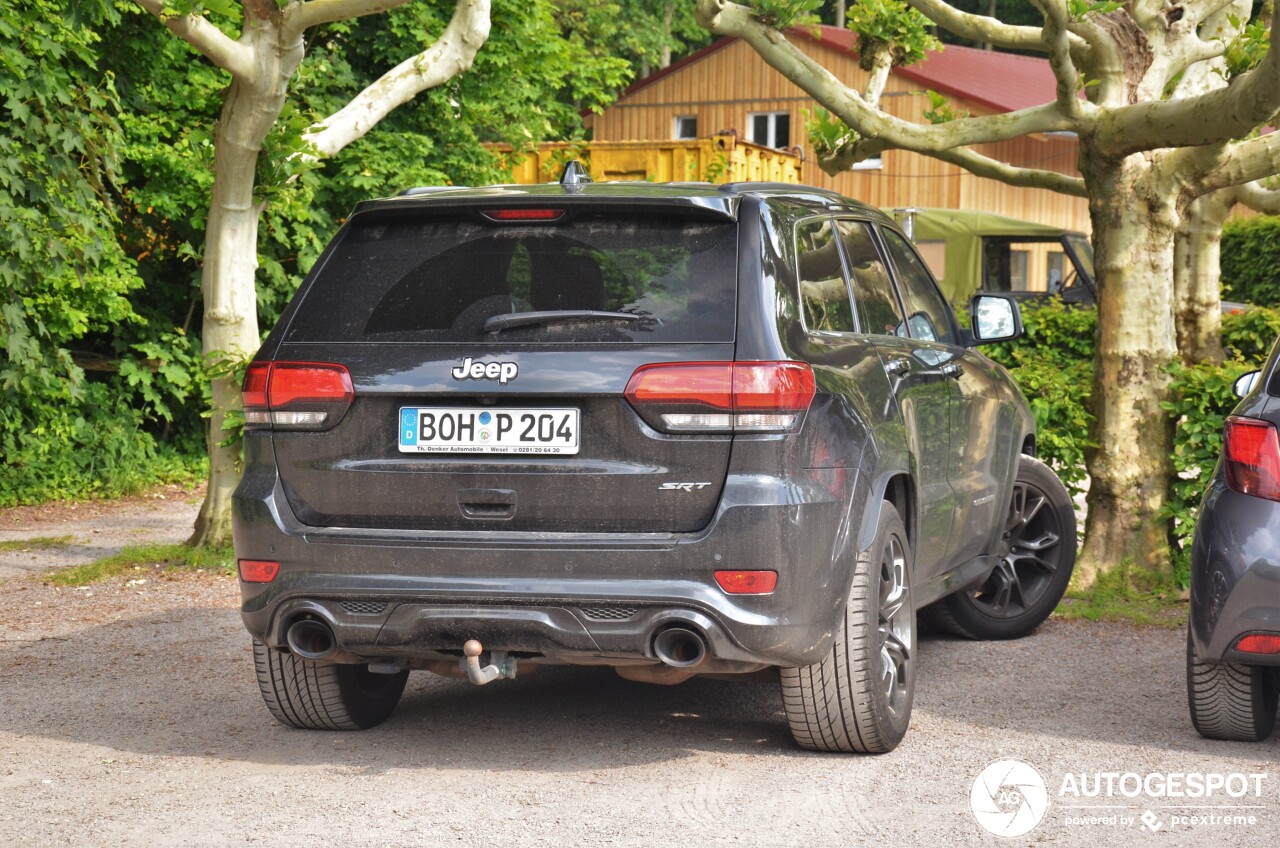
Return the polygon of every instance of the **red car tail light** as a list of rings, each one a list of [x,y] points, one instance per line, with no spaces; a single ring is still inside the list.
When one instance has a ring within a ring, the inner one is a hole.
[[[625,396],[638,413],[653,426],[665,432],[785,432],[795,429],[812,402],[816,389],[813,371],[807,363],[788,361],[767,362],[702,362],[649,364],[636,369],[626,387]]]
[[[246,412],[250,409],[265,409],[267,405],[267,386],[271,365],[267,362],[253,362],[248,366],[242,386],[242,399],[244,408]]]
[[[1250,634],[1240,638],[1234,645],[1235,650],[1245,653],[1264,654],[1280,654],[1280,634]]]
[[[1225,476],[1229,487],[1239,493],[1280,502],[1280,443],[1275,426],[1269,422],[1233,416],[1228,418],[1225,426],[1224,463]]]
[[[722,570],[714,572],[715,580],[722,590],[728,594],[771,594],[776,587],[778,577],[777,572],[768,570],[750,570],[740,571]]]
[[[347,368],[340,364],[296,362],[255,362],[250,365],[242,385],[242,396],[246,428],[265,428],[321,430],[334,426],[346,412],[354,398],[353,385]]]

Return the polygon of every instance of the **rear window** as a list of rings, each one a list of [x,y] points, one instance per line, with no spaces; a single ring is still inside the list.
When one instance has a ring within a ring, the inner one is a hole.
[[[590,217],[554,224],[496,224],[451,220],[354,221],[309,289],[288,330],[288,341],[317,342],[541,343],[714,342],[734,339],[737,225],[676,220]],[[483,331],[484,320],[495,315],[535,311],[587,309],[637,314],[638,320],[548,324],[507,329],[495,335]]]

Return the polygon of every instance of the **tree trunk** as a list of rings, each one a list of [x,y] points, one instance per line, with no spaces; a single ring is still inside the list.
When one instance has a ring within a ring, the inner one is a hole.
[[[256,69],[253,80],[234,79],[226,94],[215,136],[215,173],[205,241],[202,272],[203,317],[202,348],[206,359],[251,357],[260,345],[255,288],[258,224],[262,206],[254,196],[256,164],[263,141],[282,110],[289,81],[304,54],[301,39],[292,44],[281,44],[278,14],[267,20],[246,17],[246,39],[253,45]],[[228,435],[222,430],[227,411],[240,405],[239,384],[226,377],[212,380],[212,406],[208,437],[210,467],[207,493],[188,544],[224,546],[231,543],[231,498],[239,479],[239,446],[222,446]]]
[[[846,20],[846,0],[836,0],[835,9],[835,17],[834,24],[836,28],[844,29]]]
[[[1186,364],[1202,362],[1222,363],[1225,357],[1221,336],[1220,257],[1222,227],[1231,210],[1234,198],[1232,190],[1226,189],[1202,197],[1192,202],[1183,217],[1175,238],[1174,293],[1178,352]]]
[[[1085,540],[1076,569],[1076,583],[1087,588],[1099,574],[1124,564],[1159,575],[1169,572],[1169,521],[1158,516],[1167,499],[1172,470],[1171,454],[1172,428],[1160,404],[1167,396],[1168,366],[1176,357],[1171,286],[1157,284],[1173,277],[1173,239],[1178,217],[1167,198],[1173,193],[1155,185],[1150,165],[1141,153],[1119,161],[1107,161],[1082,138],[1080,162],[1090,189],[1090,207],[1098,275],[1098,331],[1093,398],[1095,419],[1090,440],[1097,446],[1087,454],[1090,483]]]
[[[672,58],[672,36],[674,5],[674,0],[668,0],[664,7],[663,14],[663,41],[660,54],[659,68],[664,69],[670,66]]]

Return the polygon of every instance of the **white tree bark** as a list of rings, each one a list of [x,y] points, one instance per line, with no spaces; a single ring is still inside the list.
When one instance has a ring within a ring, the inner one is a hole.
[[[878,108],[892,70],[893,60],[891,51],[887,47],[876,50],[874,55],[870,57],[870,69],[868,78],[862,94],[867,105],[874,108]]]
[[[421,92],[437,86],[469,69],[480,46],[486,41],[490,30],[490,0],[459,0],[454,15],[441,36],[426,50],[402,62],[364,90],[333,115],[303,136],[314,145],[316,155],[322,158],[330,157],[364,135],[395,108],[411,100]]]
[[[908,4],[920,11],[939,26],[964,38],[1011,50],[1026,50],[1045,51],[1046,47],[1040,27],[1008,25],[993,17],[962,12],[942,0],[907,0]],[[1084,52],[1087,48],[1087,42],[1073,34],[1070,38],[1073,50]]]
[[[242,41],[236,42],[203,17],[196,15],[165,15],[165,0],[137,0],[138,4],[158,18],[170,31],[190,44],[212,62],[238,78],[249,79],[254,72],[254,60],[251,47]]]
[[[1177,357],[1172,294],[1173,258],[1173,234],[1179,222],[1170,187],[1158,179],[1156,170],[1143,154],[1133,154],[1117,164],[1097,156],[1085,145],[1080,158],[1089,184],[1097,277],[1098,329],[1092,409],[1095,417],[1089,440],[1098,447],[1085,455],[1090,476],[1086,530],[1076,569],[1076,582],[1091,586],[1099,573],[1126,562],[1149,573],[1169,572],[1169,525],[1158,516],[1167,499],[1171,477],[1172,428],[1160,402],[1167,400],[1168,366]]]
[[[252,357],[259,345],[255,283],[258,225],[263,206],[255,196],[255,172],[262,144],[281,113],[292,78],[306,51],[302,33],[309,27],[331,21],[384,12],[410,0],[292,0],[282,10],[274,0],[242,0],[244,21],[240,38],[235,41],[200,15],[166,15],[163,0],[136,0],[171,30],[232,76],[215,133],[215,171],[203,254],[202,287],[204,306],[202,348],[208,359]],[[309,135],[320,157],[332,156],[370,130],[378,121],[422,91],[439,84],[468,69],[489,33],[489,0],[458,0],[453,18],[439,39],[425,50],[390,71]],[[213,380],[213,406],[209,435],[210,473],[208,490],[190,544],[223,546],[230,543],[231,499],[239,477],[237,449],[221,445],[227,411],[239,407],[239,387],[230,377]]]
[[[1225,356],[1221,338],[1221,245],[1223,225],[1237,203],[1266,214],[1280,214],[1280,191],[1268,189],[1257,183],[1247,184],[1219,190],[1196,199],[1188,209],[1175,239],[1175,310],[1179,351],[1184,363],[1221,362]],[[1276,171],[1280,171],[1280,163],[1276,163]]]
[[[1234,203],[1234,190],[1224,189],[1195,199],[1189,206],[1175,235],[1174,272],[1175,321],[1179,354],[1184,363],[1212,362],[1221,363],[1225,355],[1221,339],[1220,254],[1223,225]]]

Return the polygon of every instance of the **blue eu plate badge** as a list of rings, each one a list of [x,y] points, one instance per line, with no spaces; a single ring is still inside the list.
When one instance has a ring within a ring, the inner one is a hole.
[[[400,443],[403,446],[408,446],[415,445],[417,441],[417,429],[418,425],[416,408],[401,408]]]

